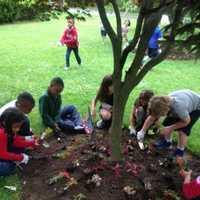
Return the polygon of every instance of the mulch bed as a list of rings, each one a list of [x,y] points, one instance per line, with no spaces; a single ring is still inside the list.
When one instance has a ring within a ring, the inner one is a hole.
[[[108,143],[108,134],[105,132],[96,132],[96,140],[90,140],[89,136],[84,134],[70,135],[63,135],[60,142],[54,137],[48,138],[47,141],[50,145],[49,149],[42,146],[32,153],[32,158],[27,166],[24,166],[23,173],[19,172],[22,184],[22,199],[27,200],[114,200],[123,200],[132,199],[136,200],[177,199],[182,199],[181,194],[182,179],[179,174],[179,166],[172,160],[167,157],[171,154],[173,150],[161,151],[157,151],[150,146],[146,150],[142,151],[138,148],[138,145],[135,139],[128,136],[127,131],[125,129],[122,143],[124,156],[124,161],[117,163],[111,161],[110,150]],[[193,176],[200,174],[200,159],[187,153],[187,158],[190,168],[193,169]],[[56,181],[55,178],[60,173],[61,178]],[[66,171],[65,176],[62,172]]]
[[[172,48],[170,51],[169,56],[168,54],[167,59],[172,60],[190,60],[195,59],[195,55],[192,53],[188,52],[188,50],[183,48],[181,49],[176,48]]]

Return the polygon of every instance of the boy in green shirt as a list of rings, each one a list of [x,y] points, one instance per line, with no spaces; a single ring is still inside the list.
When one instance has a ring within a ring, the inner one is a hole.
[[[64,84],[63,80],[59,77],[56,77],[51,80],[51,81],[47,91],[40,97],[39,102],[39,110],[42,120],[43,124],[47,127],[49,127],[53,129],[55,132],[60,131],[60,129],[57,123],[59,117],[62,101],[61,96],[61,92],[62,92],[64,88]]]

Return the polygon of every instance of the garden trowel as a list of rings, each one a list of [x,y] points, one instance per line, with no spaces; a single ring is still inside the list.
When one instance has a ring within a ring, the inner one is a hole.
[[[140,150],[145,150],[145,146],[143,141],[141,140],[136,141],[138,142],[138,147],[139,145]]]

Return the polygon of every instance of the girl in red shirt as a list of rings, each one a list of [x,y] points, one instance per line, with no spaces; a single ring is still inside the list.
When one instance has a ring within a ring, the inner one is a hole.
[[[29,156],[24,153],[24,149],[28,147],[32,147],[32,148],[36,145],[36,141],[34,139],[32,140],[27,141],[23,136],[18,136],[17,133],[20,129],[25,119],[25,117],[23,113],[16,108],[9,108],[4,111],[0,117],[0,176],[6,176],[11,174],[15,172],[16,167],[16,163],[22,163],[27,164],[29,160]]]
[[[67,19],[68,26],[67,27],[62,36],[60,40],[60,43],[67,46],[66,57],[66,64],[65,68],[66,70],[69,69],[70,63],[70,57],[71,51],[73,51],[75,55],[77,62],[80,66],[81,62],[81,59],[79,55],[78,46],[79,46],[78,37],[78,33],[76,28],[74,24],[75,24],[74,20],[73,18],[69,16]]]

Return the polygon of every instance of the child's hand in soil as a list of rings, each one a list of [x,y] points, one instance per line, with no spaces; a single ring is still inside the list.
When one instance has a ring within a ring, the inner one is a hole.
[[[92,109],[91,112],[92,117],[95,118],[96,116],[96,110],[94,109]]]
[[[191,182],[191,178],[192,170],[186,171],[183,169],[179,172],[180,174],[184,179],[184,183],[190,183]]]
[[[57,133],[61,132],[61,130],[57,123],[55,123],[54,126],[54,132]]]
[[[176,159],[176,164],[181,168],[179,169],[183,169],[184,171],[185,161],[182,157],[177,156]]]
[[[39,139],[35,139],[34,147],[35,146],[36,147],[40,146],[40,140]]]

